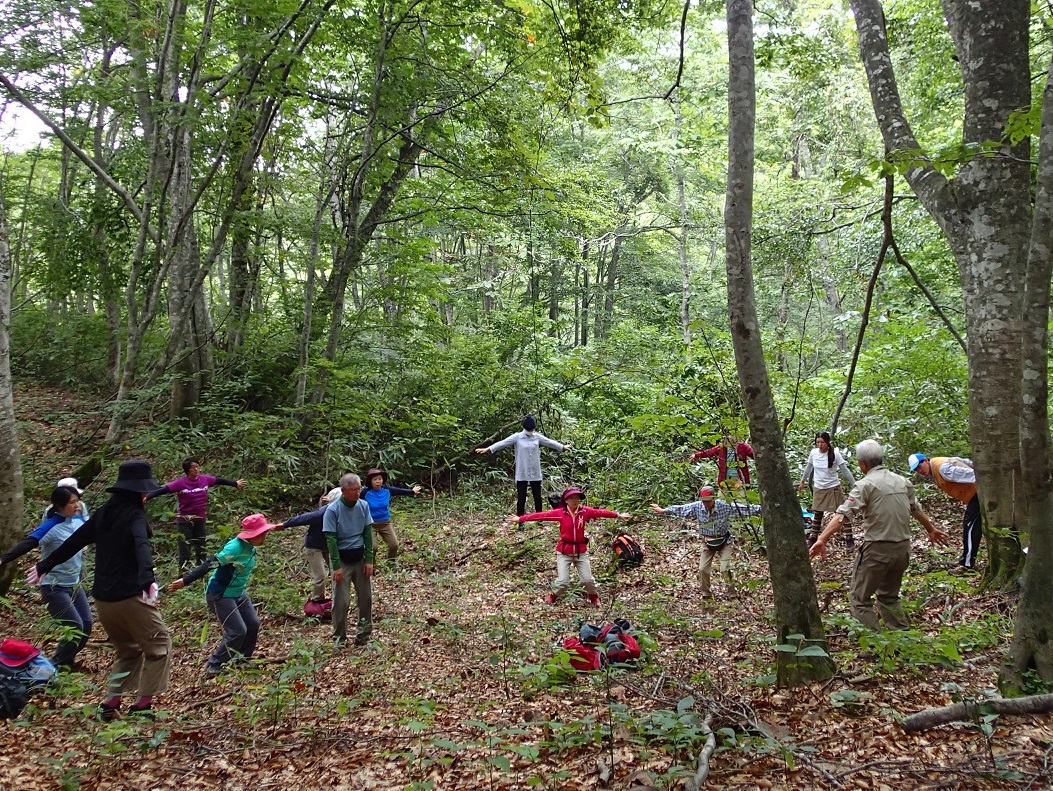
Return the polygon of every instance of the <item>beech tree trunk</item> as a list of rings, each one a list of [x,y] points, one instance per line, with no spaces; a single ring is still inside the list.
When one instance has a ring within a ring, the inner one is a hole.
[[[1000,674],[1000,686],[1005,695],[1020,695],[1024,690],[1024,672],[1034,669],[1048,688],[1053,686],[1053,527],[1050,522],[1053,511],[1053,478],[1051,474],[1048,408],[1048,330],[1051,266],[1053,255],[1053,65],[1052,61],[1045,86],[1034,207],[1034,214],[1025,288],[1026,329],[1022,337],[1022,377],[1023,401],[1020,418],[1023,493],[1029,502],[1027,532],[1030,540],[1029,553],[1024,570],[1014,632],[1008,656]]]
[[[785,456],[781,430],[764,359],[754,297],[751,258],[755,106],[755,67],[751,0],[727,0],[729,56],[729,159],[725,219],[729,311],[738,375],[756,457],[757,475],[763,509],[764,531],[774,598],[778,642],[795,644],[811,653],[775,651],[778,684],[793,685],[831,677],[835,668],[828,654],[811,566],[807,553],[801,512]]]
[[[0,546],[10,547],[20,539],[24,506],[23,481],[20,459],[20,450],[13,401],[13,387],[10,362],[10,336],[12,265],[2,186],[0,184]],[[14,575],[15,564],[8,564],[8,568],[0,576],[0,596],[7,593]]]
[[[951,181],[925,163],[902,108],[886,40],[882,8],[878,0],[851,0],[877,119],[890,154],[906,150],[912,159],[905,178],[944,232],[958,262],[965,302],[970,380],[970,430],[989,555],[985,583],[1013,587],[1023,557],[1016,537],[1018,528],[1031,543],[1024,572],[1013,641],[999,680],[1005,694],[1020,694],[1025,671],[1036,669],[1044,684],[1053,685],[1053,514],[1047,398],[1050,255],[1053,248],[1052,210],[1051,91],[1047,80],[1034,209],[1031,204],[1028,140],[1014,146],[1003,137],[1010,114],[1030,104],[1029,51],[1030,4],[1025,0],[995,0],[980,6],[959,0],[944,0],[944,9],[962,73],[965,90],[964,146],[991,145],[995,150],[967,161]]]
[[[1015,533],[1027,524],[1029,504],[1021,480],[1019,416],[1022,408],[1021,343],[1026,316],[1023,295],[1031,220],[1028,141],[1013,146],[1002,138],[1011,113],[1030,104],[1028,43],[1029,3],[1025,0],[996,0],[978,5],[959,0],[944,0],[943,4],[963,78],[965,97],[962,144],[966,149],[992,143],[996,149],[989,155],[972,156],[950,180],[927,163],[903,110],[889,52],[880,0],[851,0],[863,64],[868,77],[872,102],[890,160],[904,162],[906,180],[944,233],[958,263],[965,303],[969,369],[970,433],[988,549],[985,584],[1008,588],[1015,585],[1022,556]]]

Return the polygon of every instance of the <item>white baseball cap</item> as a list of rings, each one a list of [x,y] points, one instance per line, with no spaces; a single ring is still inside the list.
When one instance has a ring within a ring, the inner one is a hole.
[[[79,487],[78,480],[73,477],[66,477],[59,480],[56,485],[58,487],[66,487],[74,489],[80,494],[83,494],[83,490]]]

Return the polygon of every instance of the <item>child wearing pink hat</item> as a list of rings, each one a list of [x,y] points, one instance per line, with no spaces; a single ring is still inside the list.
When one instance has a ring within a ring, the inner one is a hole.
[[[632,514],[582,506],[581,501],[586,496],[579,487],[570,487],[561,494],[559,509],[508,518],[512,523],[520,524],[530,521],[554,521],[559,523],[560,537],[556,547],[557,577],[552,590],[545,598],[546,603],[555,604],[570,585],[570,567],[575,568],[588,596],[589,604],[598,608],[601,602],[591,570],[591,564],[588,552],[588,537],[585,533],[585,523],[591,520],[601,518],[630,519]]]
[[[217,676],[227,662],[249,660],[255,649],[260,626],[260,622],[253,603],[244,590],[256,563],[256,549],[264,543],[268,531],[281,527],[267,522],[264,514],[252,514],[241,521],[242,530],[224,546],[219,553],[210,557],[202,564],[168,585],[168,592],[175,592],[213,571],[206,588],[206,602],[223,627],[223,636],[207,663],[205,671],[206,676]]]

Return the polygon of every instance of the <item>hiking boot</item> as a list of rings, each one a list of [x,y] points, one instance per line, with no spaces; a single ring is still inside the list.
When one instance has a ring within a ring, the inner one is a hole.
[[[131,706],[127,711],[128,714],[139,718],[152,720],[156,719],[156,714],[153,710],[151,705],[149,704],[143,706]]]
[[[101,721],[106,722],[110,722],[118,718],[120,710],[120,705],[112,706],[104,703],[99,706],[97,713],[97,718]]]
[[[598,594],[588,594],[587,598],[590,605],[593,607],[599,608],[601,606],[601,602],[600,598]]]
[[[554,605],[556,602],[555,595],[549,592],[544,599],[544,603],[550,605]]]
[[[354,641],[354,645],[359,647],[367,645],[371,638],[367,635],[361,635],[356,637]]]
[[[705,599],[712,599],[713,595],[711,591],[705,590],[700,592],[700,598]]]
[[[222,666],[216,665],[206,665],[202,675],[207,679],[218,677],[222,671]]]

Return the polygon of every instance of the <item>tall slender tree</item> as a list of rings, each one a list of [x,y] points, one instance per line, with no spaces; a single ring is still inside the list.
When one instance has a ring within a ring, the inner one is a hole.
[[[751,252],[754,175],[754,134],[756,111],[756,83],[751,0],[727,0],[729,67],[729,155],[725,217],[729,312],[738,376],[756,455],[757,474],[763,508],[764,533],[775,604],[775,616],[779,645],[794,644],[791,635],[799,635],[796,652],[776,651],[778,683],[787,685],[831,677],[835,666],[828,655],[814,581],[803,532],[801,512],[786,460],[782,435],[765,362],[754,295]]]
[[[3,180],[0,172],[0,546],[11,546],[18,537],[22,522],[24,499],[20,451],[14,407],[11,367],[10,327],[12,283],[12,262],[4,200]],[[0,576],[0,595],[6,594],[12,579],[13,565]]]

